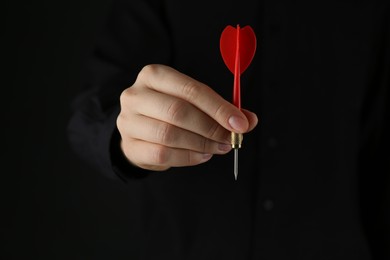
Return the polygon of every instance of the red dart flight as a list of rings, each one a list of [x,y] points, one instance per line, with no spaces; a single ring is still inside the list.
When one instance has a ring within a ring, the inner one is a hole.
[[[255,34],[253,30],[250,26],[246,26],[241,29],[239,25],[235,28],[229,25],[223,31],[221,35],[220,42],[220,49],[222,57],[225,63],[228,68],[234,75],[234,80],[233,103],[239,108],[241,108],[240,91],[240,76],[248,67],[252,61],[256,51],[256,47],[257,43]]]

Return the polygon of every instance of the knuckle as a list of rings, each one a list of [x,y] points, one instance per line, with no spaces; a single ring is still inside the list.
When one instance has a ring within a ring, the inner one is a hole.
[[[130,147],[133,147],[132,139],[126,138],[122,138],[121,143],[121,149],[125,157],[130,161],[135,162],[136,160],[136,156],[134,156],[133,149]]]
[[[189,165],[196,164],[196,160],[194,158],[193,154],[191,152],[187,152],[187,164]]]
[[[127,95],[128,90],[126,89],[122,91],[119,98],[120,104],[122,107],[125,102],[127,98],[128,93]]]
[[[128,88],[127,88],[121,92],[119,99],[121,107],[125,106],[126,103],[130,101],[128,100],[131,99],[134,95],[135,97],[135,92],[134,88],[130,87]]]
[[[197,156],[197,153],[189,151],[187,153],[187,165],[196,165],[200,163],[201,161],[199,156]]]
[[[122,131],[124,128],[124,117],[122,113],[120,113],[116,119],[116,126],[120,133],[121,131],[122,133]]]
[[[227,116],[226,108],[227,107],[222,104],[221,104],[215,109],[214,116],[216,118],[226,116]]]
[[[157,129],[157,137],[159,141],[163,144],[168,145],[172,144],[175,139],[174,128],[174,126],[169,124],[161,124]]]
[[[202,148],[202,152],[207,152],[209,147],[209,142],[207,138],[203,138],[202,142],[201,143]]]
[[[154,165],[166,165],[168,161],[169,157],[169,150],[167,147],[158,145],[160,146],[155,146],[151,151],[151,159]]]
[[[170,104],[167,110],[168,117],[170,118],[172,122],[179,122],[186,118],[187,112],[187,104],[185,101],[178,99],[170,103]]]
[[[219,131],[218,132],[219,128],[219,125],[216,123],[212,123],[214,124],[211,124],[209,128],[207,133],[207,137],[211,139],[215,139],[216,138]]]
[[[217,106],[212,114],[212,118],[213,118],[222,124],[229,125],[228,120],[232,113],[232,106],[227,105],[227,104],[222,103]],[[217,128],[215,133],[219,132]]]
[[[181,90],[184,96],[188,100],[193,101],[191,100],[196,100],[199,96],[199,88],[200,86],[193,81],[191,80],[189,80],[185,82],[182,87]]]
[[[145,65],[139,72],[137,78],[137,82],[138,80],[142,81],[146,81],[150,76],[151,75],[153,75],[157,73],[159,69],[159,66],[155,64],[147,64],[149,65]]]

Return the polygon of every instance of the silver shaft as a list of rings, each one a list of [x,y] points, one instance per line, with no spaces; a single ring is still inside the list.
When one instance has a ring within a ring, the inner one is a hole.
[[[238,174],[238,149],[234,149],[234,174],[235,180],[237,180]]]

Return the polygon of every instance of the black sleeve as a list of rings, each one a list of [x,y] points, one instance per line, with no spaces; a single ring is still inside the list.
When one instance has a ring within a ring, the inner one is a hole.
[[[68,126],[68,138],[71,146],[76,154],[97,170],[108,177],[125,179],[143,175],[140,169],[130,166],[120,151],[119,144],[120,137],[116,125],[116,119],[119,112],[119,98],[122,91],[132,85],[138,73],[144,65],[155,63],[166,64],[170,61],[170,45],[169,34],[164,17],[164,6],[158,1],[149,0],[129,1],[120,0],[114,2],[105,28],[101,28],[102,33],[96,42],[96,46],[85,64],[85,70],[83,74],[83,90],[74,100],[71,105],[71,116]]]

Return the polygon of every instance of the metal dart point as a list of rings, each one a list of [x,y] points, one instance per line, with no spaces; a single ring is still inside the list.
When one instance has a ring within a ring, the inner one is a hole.
[[[241,148],[243,138],[243,134],[236,133],[232,132],[231,135],[231,145],[234,150],[234,175],[236,181],[238,177],[238,149]]]

